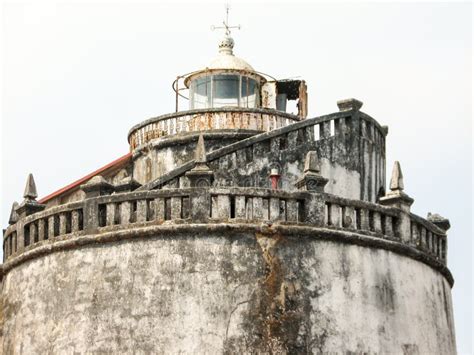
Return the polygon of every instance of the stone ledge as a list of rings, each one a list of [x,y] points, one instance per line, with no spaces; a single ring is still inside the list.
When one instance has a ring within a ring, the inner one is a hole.
[[[292,237],[299,237],[303,236],[312,238],[387,250],[419,261],[440,272],[452,287],[454,283],[453,276],[447,267],[431,256],[411,246],[383,238],[361,234],[356,231],[347,231],[321,227],[315,227],[300,225],[292,225],[256,223],[235,223],[175,224],[171,222],[167,222],[157,225],[139,226],[135,225],[131,228],[99,232],[98,234],[80,235],[84,232],[69,234],[63,237],[38,242],[21,254],[12,256],[2,267],[1,271],[3,276],[13,268],[33,259],[56,252],[100,244],[126,240],[134,240],[158,236],[173,238],[174,233],[189,233],[194,236],[198,233],[223,233],[224,239],[231,233],[242,233],[246,232],[268,234],[280,233]]]
[[[291,119],[297,121],[301,121],[301,118],[299,116],[276,110],[272,109],[256,108],[230,107],[225,107],[219,108],[198,109],[183,111],[176,112],[162,115],[148,119],[132,127],[129,131],[127,135],[128,141],[133,132],[141,128],[150,124],[158,122],[162,120],[190,115],[209,113],[222,112],[234,112],[255,113],[275,115],[285,118]]]

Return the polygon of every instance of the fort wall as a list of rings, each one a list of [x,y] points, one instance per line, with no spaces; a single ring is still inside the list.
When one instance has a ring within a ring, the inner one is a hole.
[[[328,231],[307,231],[289,228],[276,229],[254,225],[239,226],[213,225],[162,225],[128,230],[113,237],[114,232],[91,235],[89,244],[77,240],[75,245],[28,260],[12,268],[5,276],[2,295],[4,353],[86,353],[90,352],[139,353],[162,352],[173,353],[252,353],[259,350],[265,353],[283,351],[290,353],[350,352],[359,353],[432,353],[455,354],[455,347],[449,282],[441,273],[420,261],[392,251],[332,240]]]

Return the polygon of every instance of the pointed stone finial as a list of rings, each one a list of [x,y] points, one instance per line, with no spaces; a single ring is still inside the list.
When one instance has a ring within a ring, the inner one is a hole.
[[[36,212],[44,210],[46,206],[37,202],[36,199],[38,196],[35,182],[32,174],[30,173],[27,179],[23,197],[24,197],[24,201],[16,208],[16,212],[19,220],[27,216]]]
[[[403,191],[404,187],[403,176],[399,162],[395,160],[390,183],[390,191],[384,197],[380,198],[379,203],[383,205],[389,206],[393,206],[403,210],[406,212],[410,212],[410,206],[413,204],[414,200]]]
[[[320,192],[324,192],[324,188],[329,180],[323,177],[320,173],[320,168],[319,159],[316,151],[309,151],[306,156],[304,166],[303,177],[297,181],[295,185],[298,189],[302,190]]]
[[[18,221],[19,217],[17,211],[19,204],[16,202],[15,201],[12,205],[11,212],[10,214],[8,223],[11,225],[11,224],[15,224]]]
[[[36,200],[37,196],[38,198],[35,182],[32,174],[30,173],[28,176],[25,188],[23,198],[24,196],[25,200],[32,201]]]
[[[304,166],[304,173],[320,173],[320,170],[319,159],[316,151],[309,151],[306,156]]]
[[[201,134],[198,139],[197,145],[195,151],[195,162],[198,163],[206,163],[207,159],[206,158],[206,153],[203,135]]]
[[[392,172],[391,180],[390,185],[390,190],[395,191],[400,190],[400,191],[404,190],[403,174],[402,173],[399,161],[395,161],[394,164]]]
[[[201,134],[198,139],[198,140],[195,152],[195,164],[194,168],[184,174],[189,178],[191,187],[208,187],[212,186],[213,177],[213,173],[206,163],[207,160],[203,135]]]

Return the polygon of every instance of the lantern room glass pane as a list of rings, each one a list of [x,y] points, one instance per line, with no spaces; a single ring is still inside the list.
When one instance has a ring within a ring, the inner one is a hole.
[[[239,106],[239,76],[235,75],[214,75],[213,78],[213,103],[212,107],[237,106]]]
[[[195,109],[208,108],[210,107],[211,97],[211,82],[210,77],[204,77],[196,79],[192,82],[191,89],[191,109]]]
[[[253,79],[243,76],[241,83],[241,107],[254,108],[258,107],[258,86],[257,82]]]

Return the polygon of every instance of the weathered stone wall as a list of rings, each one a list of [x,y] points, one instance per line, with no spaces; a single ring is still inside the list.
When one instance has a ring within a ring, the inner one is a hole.
[[[310,353],[333,352],[427,354],[454,354],[455,348],[450,286],[440,273],[426,264],[390,251],[319,239],[318,235],[284,235],[269,228],[255,232],[217,232],[210,227],[207,232],[189,234],[181,232],[156,233],[153,237],[141,238],[138,229],[132,239],[93,244],[43,255],[15,266],[5,274],[2,297],[3,319],[3,352],[7,354],[60,353],[184,353],[189,354],[212,353]]]
[[[210,168],[214,171],[214,186],[269,187],[270,183],[269,176],[272,168],[277,168],[281,176],[279,189],[296,190],[294,185],[302,174],[305,155],[312,150],[316,151],[321,162],[321,173],[330,180],[325,191],[347,198],[376,202],[386,191],[385,148],[385,136],[387,131],[368,115],[355,110],[350,110],[305,120],[271,131],[259,134],[231,144],[227,142],[220,148],[214,140],[205,138]],[[181,139],[179,135],[162,142],[158,140],[145,158],[137,159],[134,173],[143,175],[142,171],[150,171],[145,178],[139,177],[144,189],[188,186],[185,170],[192,168],[193,150],[196,140],[173,146]],[[147,160],[149,166],[157,166],[158,170],[152,172],[143,165],[143,159]],[[145,155],[143,148],[140,154]],[[173,177],[166,176],[169,172]],[[187,161],[189,166],[184,168]]]
[[[145,184],[169,172],[194,158],[194,153],[199,133],[181,133],[179,135],[161,138],[153,144],[146,148],[139,150],[134,154],[133,165],[133,177],[141,184]],[[258,133],[258,131],[240,130],[219,130],[215,131],[201,132],[206,140],[206,148],[210,152],[241,140]]]

